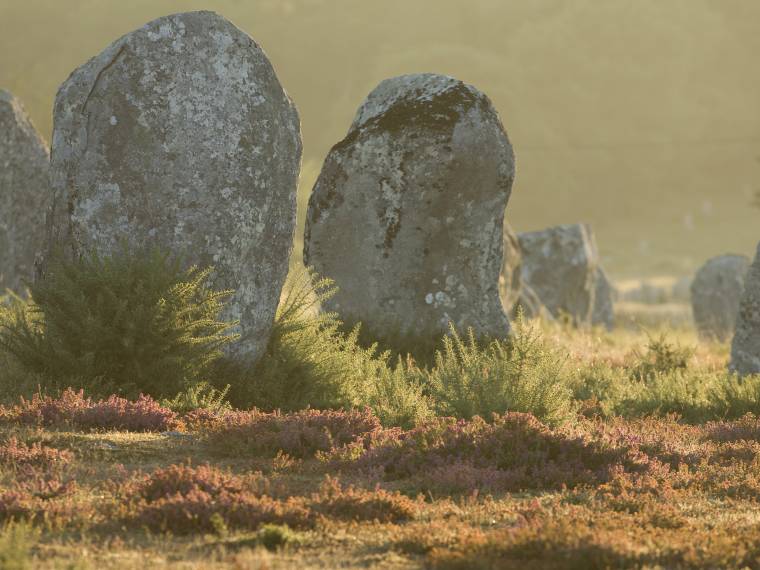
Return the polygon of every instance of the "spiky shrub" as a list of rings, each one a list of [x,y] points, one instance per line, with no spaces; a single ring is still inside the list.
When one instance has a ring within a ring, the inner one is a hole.
[[[221,348],[234,338],[227,332],[232,324],[221,321],[219,315],[231,291],[214,291],[206,285],[213,268],[183,268],[182,262],[156,250],[134,254],[123,247],[111,256],[103,257],[93,253],[72,261],[58,255],[51,264],[48,277],[31,287],[32,302],[16,306],[14,318],[6,322],[1,336],[2,345],[28,369],[58,381],[103,390],[107,386],[121,393],[134,394],[142,392],[156,396],[172,396],[203,378],[210,366],[221,354]]]
[[[214,414],[219,414],[231,408],[230,404],[226,398],[231,388],[231,384],[227,384],[223,389],[218,389],[211,386],[208,382],[202,381],[177,394],[174,398],[165,399],[160,403],[164,406],[175,412],[183,414],[201,410],[205,410]]]
[[[678,371],[687,370],[689,361],[693,355],[694,351],[691,347],[684,347],[670,342],[664,333],[656,338],[650,337],[645,351],[634,351],[633,356],[633,362],[630,369],[632,379],[644,380],[649,379],[659,374],[667,374]]]
[[[569,382],[572,390],[574,399],[580,403],[580,410],[583,415],[608,417],[619,413],[621,402],[630,398],[632,393],[638,388],[629,378],[625,369],[612,367],[608,362],[600,361],[595,361],[581,366],[573,371]]]
[[[268,550],[275,551],[290,544],[297,544],[300,540],[300,535],[292,530],[287,525],[269,524],[264,524],[258,531],[256,537],[258,542]]]
[[[443,347],[436,355],[434,368],[424,373],[431,393],[441,415],[450,415],[462,418],[482,417],[486,418],[509,411],[530,413],[545,422],[556,423],[570,418],[573,413],[571,394],[565,375],[563,357],[547,345],[541,336],[529,325],[519,318],[515,323],[512,336],[504,341],[495,340],[484,343],[477,341],[472,330],[463,338],[452,326],[450,335],[444,338]]]
[[[345,378],[350,372],[345,365],[345,358],[352,350],[351,341],[338,333],[338,321],[336,315],[329,313],[318,313],[317,308],[320,301],[330,297],[335,291],[331,281],[314,277],[309,271],[301,270],[291,274],[285,288],[283,297],[277,311],[267,351],[251,375],[251,380],[243,384],[247,392],[236,403],[252,403],[261,408],[291,410],[301,409],[310,405],[319,408],[339,407],[348,401],[349,396]]]
[[[398,367],[391,367],[389,352],[380,353],[376,346],[362,347],[358,340],[358,328],[347,334],[342,331],[343,324],[335,314],[318,312],[319,304],[334,294],[336,289],[330,280],[318,278],[312,271],[301,268],[292,273],[286,286],[283,300],[278,308],[268,349],[247,382],[237,382],[230,395],[234,403],[242,407],[256,406],[262,409],[292,411],[310,407],[323,409],[370,407],[385,425],[410,425],[431,415],[429,403],[417,378],[400,360]]]

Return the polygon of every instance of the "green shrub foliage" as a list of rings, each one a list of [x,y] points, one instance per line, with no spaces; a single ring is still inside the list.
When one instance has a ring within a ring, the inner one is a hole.
[[[125,394],[145,393],[158,397],[173,396],[202,380],[211,365],[221,354],[222,346],[235,339],[228,331],[233,324],[221,321],[219,315],[231,291],[214,291],[206,285],[213,268],[183,268],[181,261],[157,250],[136,254],[123,247],[112,256],[102,257],[93,253],[72,261],[56,255],[45,279],[31,286],[31,300],[27,303],[16,300],[11,319],[6,317],[0,339],[4,348],[16,357],[25,368],[61,384],[82,386],[94,391],[110,390]]]
[[[668,341],[667,336],[663,333],[657,338],[650,337],[645,352],[637,351],[634,355],[637,361],[631,370],[631,378],[642,380],[650,379],[659,374],[667,374],[687,370],[689,361],[695,352],[692,348],[679,346]]]
[[[408,373],[407,365],[400,361],[394,369],[390,353],[379,351],[376,345],[364,348],[359,341],[358,327],[348,334],[342,330],[343,324],[335,314],[318,311],[319,304],[335,293],[335,287],[330,280],[317,277],[311,270],[299,269],[291,274],[277,312],[268,350],[254,370],[248,373],[246,382],[235,381],[224,374],[220,376],[234,385],[229,395],[234,404],[245,407],[254,405],[262,409],[292,411],[310,406],[317,409],[370,407],[385,425],[411,425],[430,416],[431,409],[416,375]]]
[[[437,352],[434,367],[425,373],[426,383],[441,414],[464,418],[479,416],[489,419],[494,413],[517,412],[530,413],[548,423],[562,422],[574,415],[571,394],[564,370],[564,357],[548,346],[536,330],[519,318],[514,323],[512,336],[504,341],[478,342],[471,329],[464,338],[452,327],[450,335],[443,340],[443,348]]]

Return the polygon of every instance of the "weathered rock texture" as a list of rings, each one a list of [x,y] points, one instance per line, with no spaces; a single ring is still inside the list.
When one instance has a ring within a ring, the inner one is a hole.
[[[0,90],[0,292],[10,289],[19,293],[25,289],[25,283],[33,279],[35,256],[43,247],[45,231],[45,218],[51,195],[48,179],[49,155],[47,145],[32,125],[20,102],[8,92]]]
[[[750,265],[749,259],[740,255],[721,255],[708,260],[697,272],[690,288],[693,317],[701,338],[722,341],[728,340],[733,335],[740,303],[744,289],[745,278]]]
[[[160,18],[118,40],[74,72],[61,87],[55,102],[51,173],[55,199],[49,226],[51,247],[62,245],[73,256],[93,248],[106,254],[125,241],[135,247],[158,246],[184,256],[190,263],[215,266],[214,287],[235,289],[225,317],[239,319],[242,337],[235,350],[253,361],[265,347],[286,273],[295,224],[295,193],[301,158],[300,124],[296,109],[284,91],[266,55],[252,39],[223,18],[211,12],[192,12]]]
[[[499,291],[503,307],[506,313],[510,315],[521,296],[522,288],[522,256],[517,235],[505,221],[503,228],[503,254],[501,270],[499,277]]]
[[[447,331],[449,321],[459,328],[472,327],[476,333],[504,337],[510,328],[500,302],[498,282],[503,250],[503,217],[514,177],[514,154],[501,122],[489,99],[473,87],[447,76],[420,74],[387,79],[374,90],[359,109],[346,137],[330,151],[310,199],[305,233],[304,260],[322,275],[334,279],[340,291],[326,306],[340,313],[348,323],[361,321],[370,335],[428,338]]]
[[[730,368],[742,375],[760,373],[760,245],[759,243],[755,258],[746,275],[744,282],[744,291],[740,302],[735,331],[732,343]]]
[[[594,304],[592,312],[592,325],[597,326],[603,326],[610,331],[614,326],[614,304],[615,290],[606,273],[601,266],[597,265],[595,283]]]
[[[522,273],[523,283],[531,287],[551,315],[557,318],[567,317],[576,325],[586,325],[592,322],[597,284],[598,256],[593,234],[588,226],[583,224],[557,226],[541,231],[522,233],[518,236],[523,258]]]

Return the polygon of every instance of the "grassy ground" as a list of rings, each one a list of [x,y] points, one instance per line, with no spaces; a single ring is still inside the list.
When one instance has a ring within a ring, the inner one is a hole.
[[[325,415],[315,412],[284,416],[210,413],[176,419],[152,432],[120,431],[60,419],[80,404],[7,404],[0,413],[0,516],[6,523],[0,535],[0,568],[445,568],[760,568],[760,421],[751,415],[687,421],[669,413],[668,405],[653,409],[623,404],[612,414],[576,387],[577,418],[551,427],[525,414],[508,414],[493,422],[436,420],[409,431],[381,427],[370,413]],[[672,345],[695,347],[682,378],[693,379],[724,373],[727,346],[699,344],[688,324],[663,324],[647,309],[630,310],[616,332],[577,332],[555,325],[541,325],[544,338],[566,354],[569,371],[607,369],[613,380],[635,391],[647,380],[625,380],[644,358],[645,346],[665,329]],[[101,415],[99,425],[106,426],[111,416]],[[647,329],[630,323],[649,322]]]

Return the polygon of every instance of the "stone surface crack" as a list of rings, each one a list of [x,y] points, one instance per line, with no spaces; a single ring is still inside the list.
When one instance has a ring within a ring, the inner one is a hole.
[[[111,60],[99,71],[85,100],[82,106],[82,113],[86,112],[87,106],[91,97],[103,74],[114,65],[126,49],[127,45],[123,44]]]

